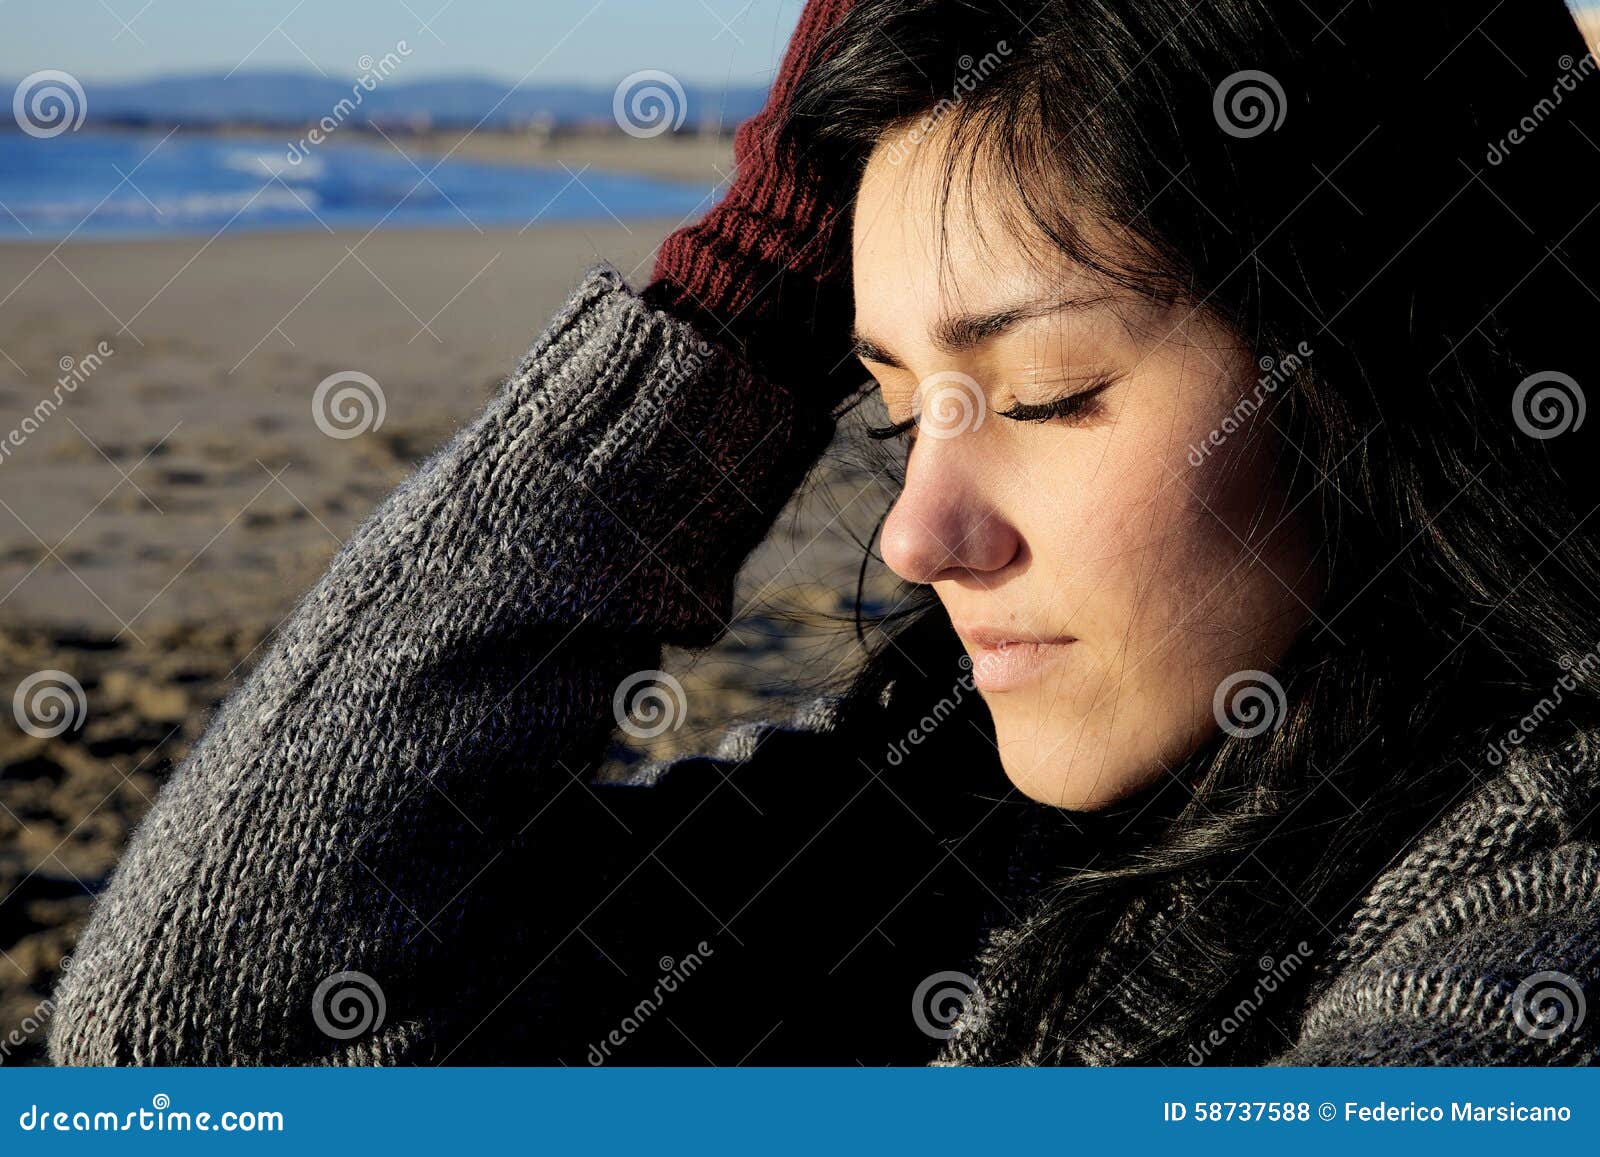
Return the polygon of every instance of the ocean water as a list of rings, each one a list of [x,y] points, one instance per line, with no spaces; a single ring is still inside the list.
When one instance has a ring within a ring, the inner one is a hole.
[[[521,227],[534,219],[550,222],[655,216],[677,219],[706,207],[709,186],[585,170],[493,164],[454,157],[437,166],[430,158],[409,160],[389,144],[325,143],[291,163],[289,142],[187,135],[181,130],[162,142],[163,134],[73,133],[43,140],[20,133],[0,133],[0,238],[52,240],[64,237],[152,236],[291,229],[398,227]]]

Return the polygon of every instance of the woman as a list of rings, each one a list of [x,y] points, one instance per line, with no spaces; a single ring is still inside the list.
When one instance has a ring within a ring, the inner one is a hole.
[[[668,239],[642,298],[606,269],[590,274],[480,420],[397,491],[346,547],[158,800],[97,911],[59,997],[52,1054],[74,1063],[1575,1063],[1599,1056],[1586,1006],[1600,963],[1598,490],[1583,413],[1584,311],[1600,283],[1595,205],[1571,173],[1600,143],[1592,61],[1560,0],[1525,4],[1122,0],[812,0],[762,115],[740,132],[738,181],[707,220]],[[725,629],[734,572],[853,403],[864,364],[906,445],[904,487],[882,530],[883,559],[934,600],[895,626],[850,693],[788,724],[735,730],[717,752],[604,785],[591,779],[621,701],[668,644],[706,645]]]

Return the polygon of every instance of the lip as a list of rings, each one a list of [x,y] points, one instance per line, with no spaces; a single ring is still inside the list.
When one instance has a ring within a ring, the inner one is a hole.
[[[1076,639],[1070,636],[1046,637],[1020,637],[1018,632],[979,627],[958,627],[957,632],[965,645],[972,663],[974,685],[982,692],[997,693],[1021,687],[1033,680],[1047,666],[1059,658]]]

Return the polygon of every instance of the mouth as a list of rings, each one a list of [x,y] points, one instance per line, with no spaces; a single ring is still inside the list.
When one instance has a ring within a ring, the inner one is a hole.
[[[1014,628],[1010,633],[979,627],[968,628],[956,627],[971,659],[974,684],[980,692],[993,693],[1016,689],[1030,683],[1048,666],[1063,655],[1076,638],[1070,636],[1018,638]]]

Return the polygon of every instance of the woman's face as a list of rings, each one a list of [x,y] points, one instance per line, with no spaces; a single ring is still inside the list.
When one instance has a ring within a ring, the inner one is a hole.
[[[1235,334],[1207,314],[1100,288],[1064,257],[1051,268],[1026,255],[1051,251],[1042,239],[1018,238],[997,211],[1009,193],[1002,183],[961,178],[945,203],[944,136],[938,128],[912,150],[885,142],[867,165],[855,212],[853,245],[858,353],[879,384],[891,422],[921,416],[911,432],[903,491],[882,530],[882,555],[897,575],[935,590],[971,657],[973,677],[993,716],[1001,760],[1012,783],[1035,800],[1080,810],[1104,806],[1156,779],[1232,717],[1214,711],[1214,699],[1263,682],[1240,671],[1271,671],[1313,612],[1318,586],[1314,548],[1276,483],[1280,455],[1298,453],[1277,434],[1265,409],[1241,420],[1235,407],[1260,393],[1254,356]]]

